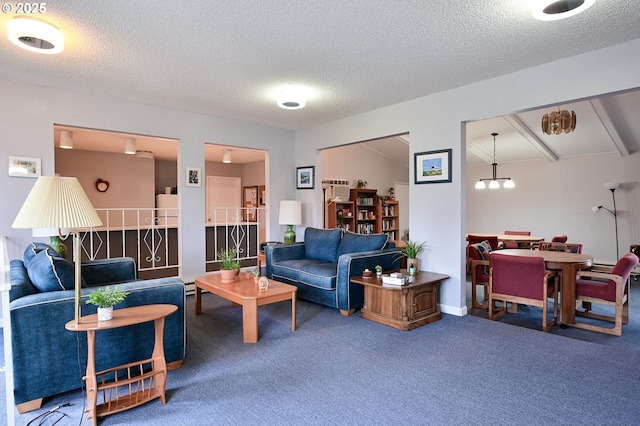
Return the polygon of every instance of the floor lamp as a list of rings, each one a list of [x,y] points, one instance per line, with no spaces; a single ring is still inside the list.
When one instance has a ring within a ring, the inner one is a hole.
[[[615,197],[615,191],[619,186],[620,184],[616,182],[609,182],[604,184],[605,188],[610,190],[612,194],[613,202],[613,211],[601,205],[599,206],[593,206],[592,209],[595,212],[601,209],[603,209],[611,213],[614,217],[615,229],[616,251],[616,262],[620,259],[619,252],[618,232],[617,213]]]
[[[90,228],[102,225],[102,222],[76,177],[40,176],[36,182],[11,226],[15,228],[35,229],[40,228],[57,228],[62,240],[66,239],[68,235],[62,235],[61,231],[65,228],[70,229],[73,236],[73,258],[75,265],[75,295],[74,316],[75,324],[78,325],[80,316],[81,270],[81,242],[79,228]]]

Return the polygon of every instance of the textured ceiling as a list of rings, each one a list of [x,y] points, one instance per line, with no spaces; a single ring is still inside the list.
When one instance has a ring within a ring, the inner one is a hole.
[[[57,25],[66,35],[65,51],[58,55],[37,55],[15,47],[4,37],[0,37],[0,78],[96,95],[243,120],[288,129],[300,129],[481,80],[561,58],[640,38],[640,2],[624,0],[598,0],[588,11],[565,20],[544,22],[532,19],[528,0],[463,0],[366,0],[301,2],[288,0],[270,1],[103,1],[67,0],[63,2],[49,2],[43,18]],[[278,90],[290,85],[300,85],[308,91],[307,107],[301,110],[281,110],[274,105]],[[5,33],[10,14],[1,14],[0,29]]]
[[[588,11],[565,20],[545,22],[532,19],[528,0],[432,1],[397,0],[301,1],[202,1],[170,2],[165,0],[105,1],[68,0],[49,4],[43,18],[57,25],[66,35],[65,51],[58,55],[38,55],[15,47],[4,37],[0,37],[0,78],[101,96],[248,121],[276,127],[297,130],[559,59],[631,40],[640,38],[640,1],[598,0]],[[467,164],[490,164],[493,160],[493,132],[498,132],[496,156],[498,162],[544,159],[551,161],[573,156],[617,152],[622,155],[640,151],[640,92],[634,92],[560,106],[577,111],[577,131],[568,135],[543,135],[540,129],[540,118],[548,110],[528,111],[473,123],[467,126]],[[107,134],[84,129],[74,129],[75,148],[122,152],[125,134]],[[366,147],[406,167],[410,163],[408,137],[366,142]],[[291,86],[302,86],[308,93],[307,107],[301,110],[283,110],[274,105],[279,90]],[[151,150],[158,159],[177,158],[177,141],[135,135],[139,150]],[[258,161],[265,154],[242,149],[232,152],[234,163]],[[207,145],[207,161],[220,161],[223,147]],[[6,34],[7,21],[14,15],[0,14],[0,30]]]

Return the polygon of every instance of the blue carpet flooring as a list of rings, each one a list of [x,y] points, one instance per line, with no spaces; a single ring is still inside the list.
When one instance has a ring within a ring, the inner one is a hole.
[[[134,409],[100,419],[100,425],[385,425],[573,425],[580,423],[603,425],[628,425],[640,423],[640,327],[636,321],[625,327],[623,337],[612,337],[582,330],[554,328],[554,334],[537,331],[540,319],[534,311],[506,317],[508,321],[530,317],[532,323],[515,326],[504,321],[490,321],[475,315],[460,317],[446,315],[439,321],[409,332],[404,332],[362,319],[359,313],[346,318],[334,310],[302,301],[298,303],[298,331],[291,333],[290,304],[286,302],[261,307],[259,321],[260,341],[256,344],[242,344],[241,310],[215,295],[205,294],[203,298],[203,315],[194,316],[193,298],[188,296],[188,352],[183,368],[169,372],[167,384],[167,405],[156,400]],[[91,425],[82,415],[84,401],[82,391],[75,391],[47,399],[42,409],[16,416],[18,425],[25,425],[39,414],[68,401],[74,405],[59,409],[67,415],[57,425]],[[594,335],[590,340],[565,336],[572,331]],[[4,412],[0,424],[7,422]],[[0,402],[5,406],[3,393]]]

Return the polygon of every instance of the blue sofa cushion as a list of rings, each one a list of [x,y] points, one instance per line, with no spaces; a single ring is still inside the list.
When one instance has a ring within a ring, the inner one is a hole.
[[[315,263],[304,266],[298,271],[298,281],[309,286],[320,288],[326,290],[336,290],[337,274],[337,263],[329,262],[324,262],[322,263]]]
[[[53,250],[48,244],[39,242],[31,242],[27,247],[24,252],[23,257],[24,264],[27,269],[31,261],[35,256],[35,255],[44,250],[49,248]]]
[[[343,254],[354,253],[359,253],[368,251],[379,250],[385,247],[389,236],[385,234],[371,234],[365,235],[348,232],[344,234],[338,248],[337,257]]]
[[[38,289],[34,287],[29,278],[27,270],[24,265],[23,260],[15,259],[10,261],[10,277],[11,283],[10,294],[10,301],[12,301],[27,295],[38,293]]]
[[[313,259],[328,262],[337,262],[337,253],[342,235],[342,229],[320,229],[308,227],[305,231],[305,236],[304,240],[306,257],[309,259]]]
[[[41,292],[68,290],[74,289],[75,285],[75,273],[73,264],[60,256],[55,250],[49,248],[41,251],[33,257],[27,268],[28,275],[33,285]]]

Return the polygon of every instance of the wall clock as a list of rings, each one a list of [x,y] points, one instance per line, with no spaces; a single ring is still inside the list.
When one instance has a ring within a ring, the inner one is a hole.
[[[100,192],[105,192],[108,190],[109,186],[109,182],[101,179],[97,179],[96,183],[96,189]]]

